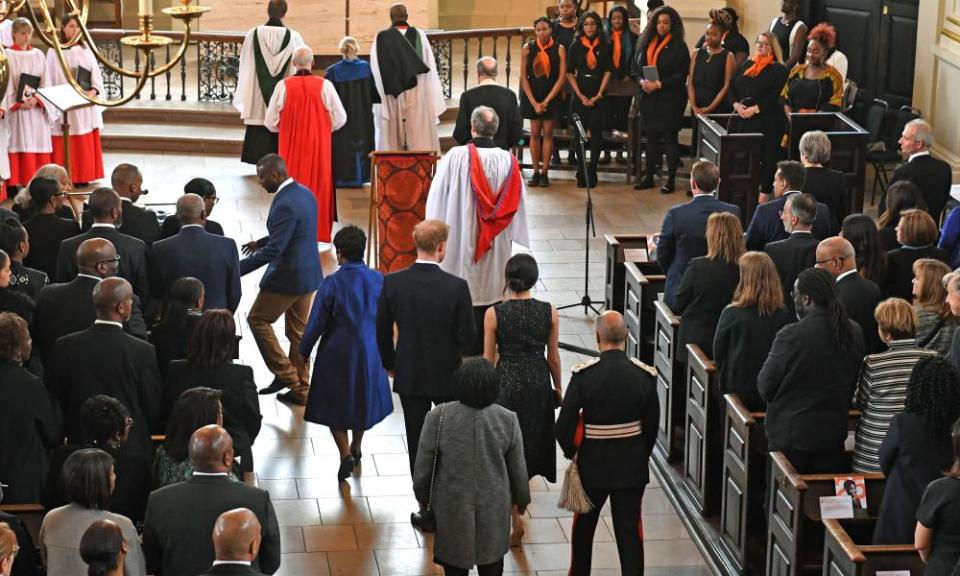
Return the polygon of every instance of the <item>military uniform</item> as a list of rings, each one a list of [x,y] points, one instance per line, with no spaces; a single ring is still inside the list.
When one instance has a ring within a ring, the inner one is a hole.
[[[577,457],[582,484],[594,507],[590,513],[574,515],[570,576],[590,575],[593,537],[601,509],[609,496],[622,575],[643,574],[643,543],[641,519],[641,505],[644,489],[649,480],[648,460],[655,443],[659,420],[659,410],[654,369],[626,355],[621,349],[602,352],[600,357],[575,366],[555,428],[557,439],[567,459]]]

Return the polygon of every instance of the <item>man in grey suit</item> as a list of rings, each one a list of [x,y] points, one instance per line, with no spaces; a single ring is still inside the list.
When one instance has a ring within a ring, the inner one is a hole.
[[[213,563],[216,557],[210,530],[222,513],[240,507],[253,511],[261,525],[259,554],[252,561],[251,568],[272,575],[280,566],[280,539],[278,521],[268,492],[228,478],[234,460],[233,441],[225,429],[216,425],[208,425],[197,430],[190,438],[189,457],[195,473],[188,481],[155,490],[149,497],[144,521],[143,546],[148,572],[154,576],[191,576],[204,573]]]

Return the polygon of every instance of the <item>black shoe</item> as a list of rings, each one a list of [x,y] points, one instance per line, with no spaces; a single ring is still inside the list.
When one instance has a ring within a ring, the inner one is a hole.
[[[278,394],[276,399],[281,402],[288,404],[300,406],[305,406],[307,400],[302,396],[291,391],[286,392],[281,394]]]
[[[361,462],[362,454],[363,453],[357,452],[353,452],[351,449],[351,457],[353,458],[354,462],[354,467],[359,467]]]
[[[601,165],[610,165],[612,161],[612,159],[609,153],[607,153],[599,160],[598,164]]]
[[[652,178],[644,178],[644,179],[634,184],[634,190],[642,190],[654,188],[655,184]]]
[[[571,166],[576,166],[578,163],[577,159],[576,154],[572,149],[568,154],[566,163]]]
[[[423,524],[422,519],[422,512],[415,512],[410,514],[410,520],[413,527],[419,530],[424,533],[430,533],[434,531]]]
[[[549,178],[547,174],[542,174],[540,178],[539,185],[541,187],[548,187],[550,183]]]
[[[352,456],[348,456],[342,460],[337,474],[338,482],[343,482],[350,477],[354,468],[354,460]]]
[[[667,194],[672,193],[675,191],[675,185],[672,183],[668,183],[666,184],[660,188],[660,192],[663,194]]]
[[[531,178],[527,182],[527,187],[536,187],[541,185],[541,176],[539,172],[535,172]]]
[[[258,391],[258,394],[263,395],[268,395],[276,393],[281,391],[289,387],[289,385],[285,383],[276,376],[273,381],[269,386],[262,388]]]

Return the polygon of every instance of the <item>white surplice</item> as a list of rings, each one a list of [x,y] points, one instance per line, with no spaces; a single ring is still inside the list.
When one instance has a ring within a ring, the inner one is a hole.
[[[437,129],[438,120],[446,107],[434,57],[428,38],[422,30],[417,29],[422,47],[421,59],[430,71],[417,75],[417,85],[397,96],[385,95],[377,55],[377,41],[372,44],[370,55],[370,65],[381,103],[373,106],[376,150],[402,150],[406,138],[407,149],[413,151],[439,151],[440,147]]]
[[[14,43],[12,31],[12,27],[13,21],[9,18],[0,23],[0,43],[5,48],[11,47]]]
[[[347,115],[333,83],[325,80],[322,85],[321,98],[330,118],[331,124],[331,131],[335,131],[341,128],[347,122]],[[279,82],[276,87],[268,107],[264,121],[264,126],[272,132],[280,132],[280,115],[286,100],[286,82]]]
[[[78,67],[83,67],[91,71],[91,87],[97,91],[97,95],[101,98],[105,98],[102,73],[99,64],[94,55],[85,45],[78,44],[68,49],[63,49],[64,57],[72,74],[76,77]],[[70,133],[74,136],[81,136],[103,128],[102,107],[98,106],[89,106],[84,108],[73,110],[69,112]],[[53,86],[68,83],[55,52],[53,49],[47,51],[46,62],[46,77],[48,85]],[[53,120],[52,129],[55,135],[60,135],[62,131],[62,118],[58,116]]]
[[[253,40],[256,31],[263,58],[271,75],[276,76],[297,48],[304,45],[303,39],[299,33],[285,27],[261,25],[250,30],[245,37],[241,50],[238,79],[233,101],[233,105],[240,113],[245,125],[263,125],[268,102],[264,100],[256,73],[256,61]],[[291,61],[287,67],[285,77],[293,74],[295,70]],[[282,50],[283,39],[289,29],[291,35],[290,40]]]
[[[501,301],[503,297],[505,264],[513,253],[513,242],[529,248],[529,229],[525,209],[526,187],[521,178],[521,198],[518,208],[509,225],[494,238],[491,248],[478,263],[473,263],[478,232],[476,203],[470,180],[470,159],[467,145],[453,148],[441,158],[427,198],[425,218],[442,220],[451,227],[444,260],[440,265],[443,270],[465,279],[469,287],[474,306],[488,305]],[[497,148],[476,148],[493,192],[499,192],[511,169],[513,157],[510,152]]]
[[[10,65],[10,77],[7,90],[0,106],[5,112],[9,131],[8,152],[47,153],[52,152],[50,123],[58,114],[53,106],[38,96],[37,97],[43,104],[30,109],[20,108],[16,110],[10,110],[15,104],[21,74],[25,73],[41,77],[40,88],[48,86],[46,74],[46,58],[43,52],[35,48],[24,51],[12,49],[6,50]]]

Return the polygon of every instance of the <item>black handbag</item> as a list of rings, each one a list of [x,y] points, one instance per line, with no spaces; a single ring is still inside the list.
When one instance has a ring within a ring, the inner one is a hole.
[[[420,523],[420,527],[423,532],[436,532],[436,517],[432,507],[433,497],[433,492],[440,453],[439,452],[439,447],[444,411],[444,405],[441,404],[438,427],[435,444],[435,451],[429,491],[429,497],[426,508],[421,512]]]

